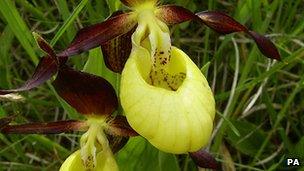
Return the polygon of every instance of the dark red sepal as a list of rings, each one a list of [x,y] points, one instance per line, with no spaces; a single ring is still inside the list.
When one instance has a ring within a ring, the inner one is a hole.
[[[86,73],[75,70],[66,66],[62,66],[59,71],[56,79],[53,83],[54,86],[59,95],[69,104],[79,112],[79,113],[84,114],[107,115],[111,115],[118,106],[118,100],[116,96],[115,91],[111,84],[101,77]]]
[[[213,156],[208,152],[204,149],[202,149],[196,152],[193,152],[189,153],[190,157],[191,157],[195,164],[202,168],[212,169],[217,170],[221,167],[220,166]]]
[[[59,62],[55,52],[54,51],[48,42],[43,39],[40,35],[34,32],[33,31],[33,35],[37,43],[37,44],[41,50],[43,50],[46,54],[54,59],[54,61],[56,61],[59,66]]]
[[[84,28],[79,31],[74,39],[67,49],[66,49],[57,55],[58,56],[72,56],[91,49],[96,47],[116,37],[126,33],[132,29],[136,24],[136,18],[134,14],[130,12],[131,13],[128,13],[120,14],[114,17],[112,17],[101,23],[100,23],[90,26]]]
[[[47,55],[41,58],[33,74],[30,79],[29,79],[21,86],[19,88],[7,90],[0,90],[0,95],[8,94],[10,93],[14,93],[31,90],[31,89],[35,88],[44,83],[57,73],[59,65],[61,65],[65,63],[67,59],[67,57],[62,57],[58,59],[54,52],[52,48],[42,37],[35,33],[33,33],[33,34],[38,45]]]
[[[253,38],[257,45],[260,51],[267,57],[272,59],[281,60],[280,55],[277,49],[273,43],[266,37],[259,34],[253,31],[248,31],[248,34]]]
[[[130,31],[109,41],[102,44],[101,46],[104,58],[105,63],[108,68],[114,72],[119,73],[121,73],[128,58],[131,52],[132,46],[131,37],[135,29],[131,29]]]
[[[34,72],[34,73],[31,78],[24,83],[25,84],[20,87],[15,89],[5,90],[0,90],[0,95],[25,91],[35,88],[44,83],[48,80],[54,75],[55,75],[58,69],[57,64],[53,57],[49,56],[44,56],[40,61]]]
[[[250,35],[255,41],[260,51],[267,57],[273,59],[280,60],[280,55],[277,49],[273,43],[267,38],[253,31],[248,30],[246,27],[236,21],[231,17],[227,15],[224,13],[216,11],[208,11],[204,12],[201,12],[196,14],[201,20],[203,23],[217,32],[221,34],[227,34],[237,32],[244,32]]]
[[[127,120],[126,117],[119,115],[114,118],[110,118],[109,122],[108,120],[108,125],[106,130],[108,134],[112,135],[128,137],[136,136],[139,134],[134,130],[132,129]]]
[[[135,27],[126,33],[117,37],[106,42],[101,44],[101,47],[103,54],[105,64],[108,68],[114,72],[119,73],[121,73],[128,58],[131,52],[132,46],[132,44],[131,37],[136,28],[136,25]],[[109,17],[112,18],[123,13],[122,11],[116,11]]]
[[[155,14],[158,18],[164,22],[169,25],[177,24],[197,18],[197,16],[193,13],[187,9],[180,6],[172,5],[165,5],[158,7],[158,8],[155,13]]]
[[[200,12],[195,14],[200,18],[203,23],[217,32],[221,34],[227,34],[235,32],[240,32],[245,31],[245,33],[248,29],[244,26],[236,21],[231,17],[227,15],[224,13],[216,11],[203,11],[205,12]]]
[[[2,133],[11,134],[55,134],[72,131],[85,131],[88,127],[85,121],[66,120],[68,121],[61,121],[46,123],[30,123],[19,125],[8,125],[2,128],[1,131]]]
[[[15,117],[16,116],[8,116],[10,117],[5,117],[0,119],[0,130],[9,124]]]
[[[216,11],[207,11],[201,12],[194,14],[190,11],[182,7],[174,5],[166,5],[158,8],[156,12],[156,16],[164,22],[168,24],[177,24],[185,21],[192,20],[197,20],[202,23],[203,23],[212,29],[221,34],[227,34],[237,32],[244,32],[250,35],[254,39],[258,46],[261,52],[268,58],[280,60],[280,56],[277,49],[271,41],[267,38],[254,32],[249,30],[243,25],[238,22],[231,17],[226,14],[222,12]]]

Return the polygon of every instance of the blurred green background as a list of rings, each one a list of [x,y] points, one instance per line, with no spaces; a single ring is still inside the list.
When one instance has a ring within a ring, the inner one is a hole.
[[[214,92],[217,106],[214,135],[208,148],[225,170],[290,170],[295,169],[286,166],[286,158],[299,158],[303,168],[304,162],[304,81],[304,14],[304,0],[215,0],[194,1],[188,0],[169,0],[161,2],[180,5],[196,12],[207,10],[215,10],[224,11],[249,28],[266,35],[277,45],[283,60],[279,62],[263,57],[252,40],[245,35],[240,33],[223,36],[196,22],[189,22],[178,25],[171,26],[173,44],[181,48],[191,57],[206,76]],[[35,0],[0,0],[0,88],[15,88],[31,76],[38,61],[42,54],[36,45],[31,34],[32,30],[39,33],[59,51],[65,48],[80,28],[102,21],[118,9],[125,9],[118,0],[55,0],[51,1]],[[6,135],[0,134],[0,170],[57,170],[66,157],[79,147],[78,140],[80,135],[71,133],[56,135]],[[23,98],[15,101],[5,98],[0,98],[0,117],[17,114],[16,123],[43,122],[62,120],[69,118],[76,119],[80,116],[65,103],[57,97],[50,85],[46,84],[30,92],[21,93]],[[121,170],[150,170],[177,171],[198,170],[188,155],[174,155],[160,152],[143,139],[138,137],[131,139],[128,143],[116,156],[119,165]],[[103,63],[101,50],[98,48],[70,59],[69,64],[77,69],[103,76],[117,89],[119,88],[119,76],[108,70]]]

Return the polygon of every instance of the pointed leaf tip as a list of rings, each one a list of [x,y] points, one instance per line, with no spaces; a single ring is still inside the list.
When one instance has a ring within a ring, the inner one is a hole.
[[[248,34],[253,38],[257,45],[259,49],[265,56],[269,58],[279,60],[280,62],[281,58],[280,55],[276,47],[268,38],[253,31],[248,31]]]
[[[66,66],[62,66],[59,71],[56,79],[53,83],[54,86],[59,95],[68,103],[80,113],[83,114],[107,115],[111,115],[118,106],[118,100],[116,96],[115,91],[111,84],[101,77],[86,73],[75,70]]]
[[[212,169],[216,170],[219,169],[219,165],[217,161],[215,159],[210,153],[203,149],[200,150],[196,152],[192,152],[188,154],[190,154],[190,156],[196,164],[197,165],[202,168]]]
[[[87,123],[83,121],[68,120],[66,121],[61,121],[45,123],[30,123],[18,125],[8,125],[1,130],[2,133],[11,134],[55,134],[72,131],[82,131],[86,129],[87,129]]]
[[[67,49],[66,49],[57,55],[60,56],[70,56],[78,54],[96,47],[116,37],[126,33],[133,28],[136,24],[136,17],[131,11],[130,13],[126,13],[117,15],[115,17],[111,17],[105,21],[101,23],[100,23],[90,26],[84,28],[79,31],[74,39]]]

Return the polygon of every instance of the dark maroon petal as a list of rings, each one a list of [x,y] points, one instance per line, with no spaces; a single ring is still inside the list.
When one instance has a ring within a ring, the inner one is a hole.
[[[158,18],[164,22],[169,25],[178,24],[187,21],[192,20],[199,17],[196,16],[196,15],[187,9],[180,6],[172,5],[163,5],[158,8],[155,13]]]
[[[227,34],[235,32],[244,32],[248,34],[254,39],[260,50],[265,56],[269,58],[274,59],[280,60],[280,55],[277,49],[273,43],[267,38],[264,36],[260,35],[257,33],[249,30],[244,26],[236,21],[231,17],[225,14],[225,13],[214,11],[207,11],[205,12],[201,12],[196,14],[201,20],[202,22],[212,29],[221,34]]]
[[[44,83],[48,80],[54,75],[55,75],[58,69],[57,64],[53,57],[47,56],[46,56],[42,58],[39,63],[31,78],[24,83],[25,84],[20,87],[15,89],[5,90],[0,90],[0,95],[25,91],[32,89]]]
[[[71,131],[84,131],[86,130],[88,126],[87,126],[86,122],[82,121],[69,120],[65,121],[61,121],[46,123],[31,123],[19,125],[8,125],[4,127],[1,131],[2,133],[11,134],[56,134]]]
[[[115,135],[129,137],[133,136],[137,136],[139,134],[134,130],[133,130],[129,124],[124,116],[119,115],[112,119],[108,122],[108,126],[106,130],[110,135]]]
[[[15,117],[16,116],[8,116],[10,117],[5,117],[0,119],[0,130],[11,122]]]
[[[38,45],[47,55],[41,58],[31,78],[28,80],[21,86],[19,88],[7,90],[0,90],[0,95],[25,91],[35,88],[40,85],[44,83],[57,73],[59,65],[63,65],[66,61],[68,57],[61,57],[58,61],[58,59],[52,48],[42,37],[35,33],[33,33],[33,34]]]
[[[74,39],[67,49],[66,49],[62,52],[57,55],[59,56],[69,56],[81,53],[82,52],[96,47],[116,37],[126,33],[133,28],[136,24],[136,16],[132,13],[124,13],[126,14],[121,14],[111,18],[101,23],[87,27],[84,28],[79,31]]]
[[[103,53],[105,63],[108,68],[114,72],[119,73],[121,73],[124,66],[130,54],[132,48],[132,44],[131,37],[136,28],[136,26],[128,32],[106,42],[101,44],[101,48]],[[112,14],[110,18],[112,18],[123,13],[122,11],[117,11]]]
[[[134,29],[132,29],[128,32],[109,41],[102,44],[101,46],[104,57],[104,60],[107,67],[114,72],[119,73],[121,73],[128,58],[131,52],[132,46],[131,37],[134,31],[135,31],[135,26]]]
[[[202,168],[212,169],[216,169],[215,170],[219,168],[219,164],[218,163],[215,159],[210,153],[203,149],[200,150],[196,152],[189,153],[190,155],[190,156],[196,164],[197,165]]]
[[[33,31],[33,35],[38,45],[45,53],[49,55],[49,56],[54,58],[54,61],[57,61],[58,64],[58,60],[54,51],[51,46],[50,46],[48,42],[47,42],[38,34],[34,32]]]
[[[280,56],[277,49],[271,41],[267,38],[254,32],[249,30],[243,25],[236,21],[231,17],[222,12],[214,11],[207,11],[201,12],[194,14],[190,11],[182,7],[174,5],[166,5],[159,7],[156,11],[156,16],[164,22],[168,24],[177,24],[185,21],[192,20],[197,20],[203,23],[212,29],[221,34],[227,34],[237,32],[244,32],[250,35],[254,39],[258,46],[260,50],[266,57],[274,59],[280,60]]]
[[[272,59],[281,60],[280,57],[280,55],[277,49],[273,43],[266,37],[259,34],[253,31],[249,31],[248,33],[255,41],[259,49],[265,56],[270,58]]]
[[[91,74],[85,73],[71,69],[66,66],[62,66],[59,71],[56,79],[53,83],[56,90],[61,97],[81,114],[109,115],[116,109],[118,105],[118,101],[116,96],[115,91],[109,82],[102,78]]]
[[[244,26],[236,21],[231,17],[227,15],[224,13],[216,11],[204,11],[206,12],[201,12],[196,14],[201,20],[203,23],[217,32],[222,34],[226,34],[236,32],[247,31],[248,29]]]

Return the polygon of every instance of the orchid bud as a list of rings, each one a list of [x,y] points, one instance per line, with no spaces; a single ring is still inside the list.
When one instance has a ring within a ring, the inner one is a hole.
[[[207,81],[201,72],[186,54],[178,48],[171,46],[171,42],[169,32],[167,25],[154,16],[153,8],[138,9],[138,26],[132,37],[132,52],[122,72],[120,96],[122,106],[125,112],[128,121],[134,130],[144,137],[152,144],[161,150],[168,152],[177,154],[197,151],[208,143],[212,131],[215,112],[215,104],[213,95]]]

